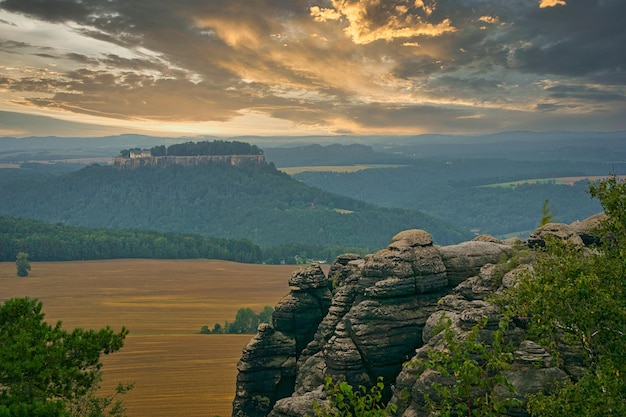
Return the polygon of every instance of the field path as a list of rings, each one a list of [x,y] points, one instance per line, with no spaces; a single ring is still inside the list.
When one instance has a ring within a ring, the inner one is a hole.
[[[288,278],[297,266],[252,265],[221,261],[197,260],[131,260],[64,262],[33,262],[30,277],[17,278],[15,263],[0,263],[0,301],[14,297],[28,296],[42,300],[47,321],[62,320],[64,329],[79,327],[96,329],[108,325],[115,329],[125,326],[131,331],[121,352],[104,358],[105,370],[103,389],[108,392],[120,382],[135,382],[135,388],[124,397],[129,417],[185,417],[230,416],[235,387],[236,364],[251,335],[196,335],[202,325],[211,327],[216,323],[232,322],[239,308],[249,307],[258,312],[266,305],[273,306],[288,292]]]

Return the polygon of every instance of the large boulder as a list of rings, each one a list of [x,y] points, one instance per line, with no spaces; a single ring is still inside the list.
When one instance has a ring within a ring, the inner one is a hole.
[[[579,235],[585,245],[597,244],[601,243],[601,230],[600,230],[602,223],[608,219],[608,216],[603,212],[602,212],[581,221],[575,221],[569,225],[574,232]]]
[[[453,287],[467,279],[478,274],[482,266],[488,263],[494,264],[511,253],[512,246],[489,240],[475,240],[454,245],[440,247],[439,251],[445,267],[449,286]]]
[[[486,323],[479,334],[479,339],[488,345],[494,340],[493,336],[502,317],[497,307],[485,300],[485,288],[490,288],[494,291],[501,290],[502,280],[492,281],[496,276],[497,265],[486,265],[481,270],[479,276],[474,277],[455,288],[452,293],[440,299],[437,309],[428,319],[423,333],[424,344],[407,363],[395,380],[393,401],[398,407],[398,415],[405,417],[429,416],[425,396],[436,399],[438,394],[433,388],[434,383],[449,385],[455,382],[454,377],[446,377],[435,370],[410,365],[428,358],[428,351],[446,349],[446,340],[441,336],[440,327],[443,318],[450,321],[450,329],[461,339],[467,335],[475,324],[486,318]],[[552,357],[545,349],[533,342],[525,339],[524,330],[510,323],[505,332],[505,341],[515,346],[511,368],[503,374],[514,389],[513,394],[503,386],[495,387],[498,395],[519,400],[520,406],[507,410],[505,416],[529,417],[525,407],[526,395],[550,390],[555,385],[568,379],[567,372],[556,366]],[[509,273],[512,277],[527,269],[527,265],[520,265]],[[470,294],[473,287],[479,289],[477,293]],[[467,284],[473,280],[472,286]]]
[[[528,245],[531,247],[545,247],[547,238],[554,238],[575,246],[583,247],[584,245],[583,241],[577,232],[568,225],[559,223],[548,223],[541,226],[531,233],[528,239]]]
[[[388,379],[395,376],[408,356],[421,344],[421,332],[427,317],[434,308],[437,300],[446,290],[447,283],[445,268],[429,234],[421,230],[410,230],[396,234],[388,247],[366,257],[364,261],[348,264],[353,272],[346,285],[338,287],[333,302],[337,301],[337,310],[329,315],[336,324],[331,332],[326,332],[321,352],[325,365],[326,375],[336,379],[346,380],[353,385],[372,385],[380,375]],[[349,306],[345,303],[346,297],[353,300]]]

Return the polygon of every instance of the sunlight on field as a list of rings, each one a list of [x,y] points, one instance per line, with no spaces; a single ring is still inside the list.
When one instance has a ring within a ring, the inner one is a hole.
[[[565,185],[574,185],[575,182],[582,181],[598,181],[606,179],[608,176],[579,176],[575,177],[559,177],[549,178],[531,179],[527,179],[509,182],[490,184],[481,186],[481,187],[502,188],[510,188],[522,185],[548,184]],[[626,179],[626,176],[617,176],[622,180]]]
[[[329,166],[311,166],[289,167],[278,168],[279,170],[291,175],[292,175],[304,172],[327,172],[348,173],[368,169],[391,168],[398,168],[406,165],[384,164],[364,164],[362,165]]]
[[[334,211],[341,214],[351,214],[355,212],[351,210],[335,208]]]
[[[130,331],[123,350],[104,358],[105,377],[103,389],[108,394],[120,382],[135,382],[135,387],[125,398],[129,417],[160,416],[227,416],[231,414],[231,403],[234,397],[237,361],[252,335],[196,335],[202,326],[233,321],[238,309],[246,306],[258,312],[266,305],[273,306],[288,292],[288,280],[296,266],[251,265],[220,261],[196,260],[114,260],[77,262],[33,262],[31,276],[18,279],[14,263],[0,263],[0,279],[3,284],[0,301],[9,298],[27,296],[40,299],[49,322],[63,321],[63,328],[98,328],[109,325],[115,330],[125,325]]]

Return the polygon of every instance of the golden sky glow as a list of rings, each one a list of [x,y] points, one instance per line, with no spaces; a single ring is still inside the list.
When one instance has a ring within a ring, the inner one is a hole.
[[[321,1],[239,0],[130,0],[123,2],[100,0],[0,0],[0,136],[56,135],[81,136],[135,132],[162,135],[268,135],[478,133],[511,130],[626,130],[626,56],[623,52],[626,30],[622,22],[626,7],[623,0],[325,0]]]

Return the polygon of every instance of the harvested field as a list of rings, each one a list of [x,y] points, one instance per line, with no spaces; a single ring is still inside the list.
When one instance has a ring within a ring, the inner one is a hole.
[[[393,168],[405,167],[407,165],[387,164],[360,164],[358,165],[325,166],[310,166],[288,167],[279,168],[279,170],[284,172],[289,175],[293,175],[304,172],[324,172],[347,173],[356,172],[361,170],[370,169]]]
[[[131,331],[121,352],[104,358],[105,370],[103,389],[108,393],[120,382],[135,382],[135,388],[124,397],[129,417],[160,416],[227,416],[231,414],[231,403],[234,396],[237,360],[252,335],[196,335],[201,326],[233,321],[238,308],[249,307],[258,312],[266,305],[273,306],[288,292],[288,277],[298,267],[292,266],[251,265],[220,261],[196,260],[113,260],[74,262],[32,262],[31,276],[18,279],[14,263],[0,263],[1,301],[8,298],[27,296],[40,299],[49,322],[63,321],[63,328],[98,328],[108,325],[115,329],[125,326]]]
[[[523,185],[549,184],[560,185],[567,185],[571,186],[577,182],[586,180],[591,182],[604,180],[609,177],[605,175],[603,176],[586,176],[564,177],[543,178],[537,179],[525,179],[516,181],[484,185],[480,187],[503,188],[512,188]],[[626,176],[618,176],[616,177],[622,181],[626,180]]]

